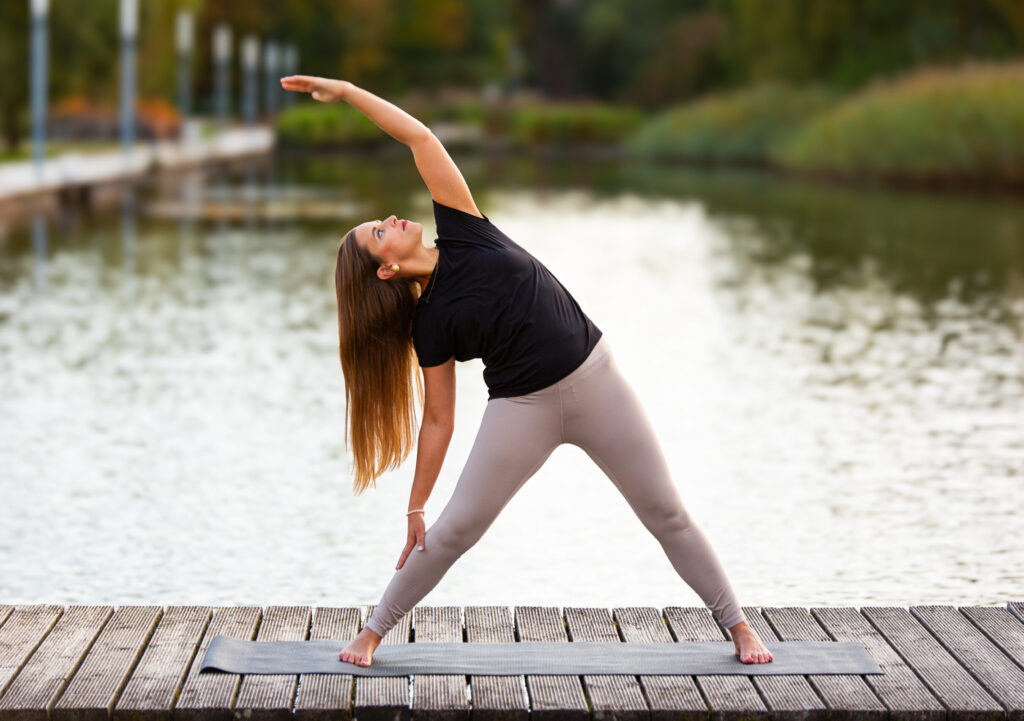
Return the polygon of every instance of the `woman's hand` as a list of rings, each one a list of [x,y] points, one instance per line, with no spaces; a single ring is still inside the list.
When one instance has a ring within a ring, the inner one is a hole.
[[[422,513],[415,513],[409,516],[408,527],[408,536],[406,545],[396,567],[396,570],[402,568],[407,557],[415,546],[421,551],[425,549],[425,521]]]
[[[299,92],[308,92],[316,100],[323,102],[337,102],[345,99],[348,92],[352,85],[349,81],[337,80],[314,76],[300,75],[293,75],[281,78],[281,84],[284,89]]]

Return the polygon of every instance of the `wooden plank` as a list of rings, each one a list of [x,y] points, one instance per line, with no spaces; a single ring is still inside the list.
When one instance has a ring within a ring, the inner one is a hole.
[[[211,618],[212,610],[209,606],[170,606],[163,613],[138,665],[132,673],[112,712],[112,721],[171,721],[174,700],[182,686],[189,668],[199,648],[205,630]]]
[[[647,700],[652,721],[706,721],[709,711],[692,675],[646,675],[638,677],[641,688]],[[623,640],[628,643],[673,643],[674,639],[668,629],[659,609],[652,607],[613,608],[613,615]]]
[[[399,677],[355,677],[354,715],[361,721],[407,721],[411,720],[410,687],[411,681],[409,675]],[[406,643],[410,642],[412,613],[407,614],[387,632],[381,640],[381,644]],[[368,609],[366,618],[371,617],[374,606]]]
[[[0,701],[0,715],[6,721],[46,721],[52,707],[83,660],[89,648],[113,612],[112,606],[86,606],[74,605],[67,608],[12,681]]]
[[[910,607],[911,614],[926,627],[944,648],[1006,709],[1008,719],[1019,721],[1024,718],[1024,671],[1011,660],[1006,654],[954,607],[946,605],[919,605]]]
[[[416,674],[413,678],[412,711],[417,721],[463,721],[469,718],[468,688],[466,675],[438,675]],[[415,642],[462,642],[463,638],[460,606],[435,607],[431,606],[416,606],[414,610],[413,627]]]
[[[592,705],[592,713],[595,718],[612,718],[622,721],[647,721],[651,714],[643,695],[637,675],[582,675],[583,685]],[[610,613],[606,608],[566,607],[564,611],[568,633],[573,642],[622,642]]]
[[[712,721],[750,721],[757,719],[767,721],[770,715],[749,676],[743,675],[699,675],[694,678],[708,702]],[[669,607],[664,609],[664,615],[677,642],[714,641],[728,640],[727,632],[713,618],[709,609],[705,607]]]
[[[960,611],[1020,667],[1024,669],[1024,624],[1006,608],[974,606],[972,607],[961,607]]]
[[[1,627],[7,618],[14,610],[14,606],[8,605],[0,605],[0,625]]]
[[[765,697],[768,706],[774,710],[777,703],[776,691],[788,685],[785,679],[799,680],[797,694],[806,694],[805,687],[812,689],[823,701],[822,712],[826,706],[831,710],[831,721],[852,721],[856,719],[884,719],[888,714],[887,708],[861,675],[808,675],[801,676],[754,677],[755,684]],[[750,624],[766,642],[774,636],[785,642],[806,641],[835,641],[804,607],[765,607],[759,613],[754,609],[744,611]],[[815,706],[815,717],[820,716]],[[789,706],[790,710],[795,712],[795,706]]]
[[[863,607],[861,612],[939,699],[946,708],[957,716],[958,721],[977,721],[1002,719],[1004,715],[1002,707],[934,638],[904,607]]]
[[[862,701],[865,695],[873,711],[884,711],[884,707],[858,676],[779,675],[773,676],[750,677],[774,719],[805,719],[809,721],[826,721],[827,707],[813,682],[815,678],[827,680],[821,685],[828,686],[830,681],[840,680],[833,687],[851,691],[850,697]],[[788,620],[787,628],[793,637],[784,640],[830,640],[804,609],[795,609],[799,614],[780,614],[780,620]],[[780,640],[778,625],[771,627],[756,607],[742,607],[749,625],[761,638],[764,643]],[[855,682],[859,682],[861,695],[855,695],[858,689]],[[838,694],[832,698],[841,698]]]
[[[218,607],[214,609],[212,618],[206,629],[199,649],[191,662],[179,696],[173,708],[172,717],[175,721],[230,721],[233,717],[232,704],[242,675],[211,671],[200,673],[199,668],[212,638],[220,634],[242,640],[253,640],[261,615],[261,608],[256,606],[236,607]]]
[[[352,698],[354,687],[352,674],[302,674],[299,678],[299,689],[294,711],[295,721],[349,721],[353,720]],[[315,609],[310,636],[310,640],[332,640],[345,643],[359,635],[360,608],[321,607]]]
[[[7,617],[4,624],[0,629],[0,700],[4,695],[11,682],[56,623],[64,609],[58,605],[33,605],[15,607]]]
[[[527,675],[525,681],[529,698],[532,721],[577,721],[590,718],[589,708],[580,675]],[[560,609],[556,607],[514,606],[514,613],[517,635],[520,642],[568,642],[565,626]]]
[[[1018,618],[1024,621],[1024,601],[1013,601],[1007,603],[1007,609]]]
[[[298,674],[250,674],[243,676],[234,710],[236,718],[254,721],[290,721],[298,680]],[[256,641],[307,641],[311,615],[311,606],[270,606],[265,609]]]
[[[861,677],[888,708],[892,721],[943,721],[946,717],[945,708],[883,637],[856,608],[844,607],[817,607],[811,609],[811,614],[830,636],[838,641],[855,641],[861,643],[883,671],[883,675],[866,675]]]
[[[139,659],[163,611],[161,606],[127,606],[120,606],[105,625],[50,714],[50,721],[107,721],[118,698]]]
[[[526,691],[525,676],[505,676],[469,675],[469,682],[473,721],[529,721],[529,703]],[[465,624],[467,643],[512,643],[516,642],[512,615],[508,606],[471,606],[465,608]]]

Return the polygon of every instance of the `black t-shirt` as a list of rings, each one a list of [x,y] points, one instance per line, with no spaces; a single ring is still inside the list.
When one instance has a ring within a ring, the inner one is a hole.
[[[559,381],[583,363],[603,333],[589,318],[571,295],[541,262],[503,233],[486,216],[482,218],[434,201],[433,206],[438,237],[435,243],[439,253],[437,265],[417,304],[412,325],[412,340],[421,366],[437,366],[453,356],[459,362],[481,357],[485,366],[483,377],[489,391],[489,399],[516,396],[539,390]]]

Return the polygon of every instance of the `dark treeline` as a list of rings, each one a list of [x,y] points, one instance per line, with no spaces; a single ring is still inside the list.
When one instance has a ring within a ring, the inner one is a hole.
[[[237,104],[238,43],[246,33],[298,46],[302,73],[345,78],[386,95],[458,85],[478,90],[489,84],[505,91],[524,87],[551,98],[591,98],[657,109],[717,89],[769,79],[819,82],[848,91],[877,77],[920,65],[953,63],[969,57],[1006,58],[1024,51],[1024,1],[1011,0],[643,0],[299,0],[140,0],[139,95],[173,101],[175,84],[174,15],[184,6],[196,13],[196,53],[193,65],[197,109],[207,111],[212,90],[210,39],[213,26],[223,21],[233,28],[235,99]],[[118,90],[118,0],[51,0],[50,98],[77,96],[114,106]],[[28,0],[0,1],[0,124],[8,147],[23,137],[28,121]]]

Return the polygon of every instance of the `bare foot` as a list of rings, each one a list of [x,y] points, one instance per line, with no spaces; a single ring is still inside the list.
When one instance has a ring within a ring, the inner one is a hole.
[[[366,626],[340,653],[339,656],[340,660],[362,666],[370,666],[372,662],[372,654],[381,641],[381,637]]]
[[[736,655],[744,663],[764,663],[773,661],[773,655],[763,644],[757,633],[751,627],[744,621],[729,629],[736,647]]]

